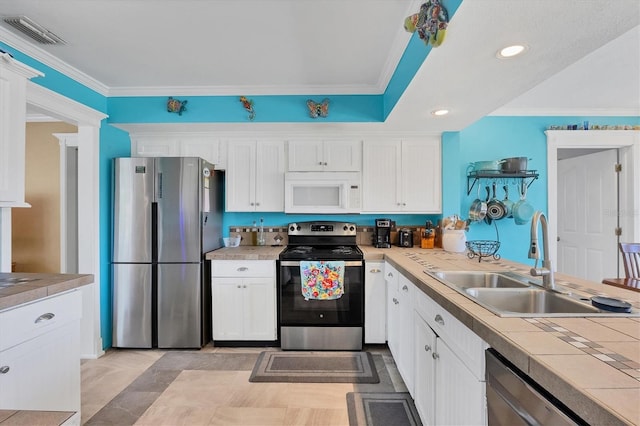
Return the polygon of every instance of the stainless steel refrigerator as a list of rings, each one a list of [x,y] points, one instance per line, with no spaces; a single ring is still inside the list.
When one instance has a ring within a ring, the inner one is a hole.
[[[113,346],[125,348],[199,348],[208,342],[211,336],[210,279],[208,264],[204,257],[206,253],[221,246],[223,198],[222,189],[223,173],[215,170],[213,165],[196,157],[180,158],[115,158],[113,165],[113,208],[112,283],[113,311]]]

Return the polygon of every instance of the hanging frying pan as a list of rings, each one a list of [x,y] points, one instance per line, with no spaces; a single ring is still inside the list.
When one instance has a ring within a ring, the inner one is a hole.
[[[522,182],[520,192],[521,196],[519,201],[514,204],[513,211],[513,216],[514,220],[517,225],[523,225],[528,223],[531,219],[533,215],[534,211],[533,206],[526,201],[526,196],[527,188],[526,183]]]
[[[513,211],[514,201],[513,203],[510,199],[509,201],[508,189],[508,185],[504,185],[503,188],[505,193],[505,197],[503,201],[503,203],[505,207],[505,216],[503,217],[511,218],[513,217],[512,213]]]
[[[496,184],[497,183],[493,182],[493,197],[487,204],[487,215],[490,219],[494,220],[498,220],[502,219],[505,215],[506,210],[504,205],[501,201],[496,198]]]
[[[478,185],[478,194],[476,199],[472,203],[469,210],[469,220],[474,221],[480,221],[484,219],[486,215],[487,209],[487,203],[479,198],[479,193],[480,185]]]

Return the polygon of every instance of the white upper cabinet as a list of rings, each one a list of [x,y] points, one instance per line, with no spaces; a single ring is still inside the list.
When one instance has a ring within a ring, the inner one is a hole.
[[[440,140],[438,136],[407,140],[376,140],[366,141],[363,146],[363,213],[441,213],[441,153]]]
[[[225,161],[226,157],[225,153],[226,143],[222,142],[212,135],[200,134],[165,134],[158,134],[131,135],[131,155],[134,157],[200,157],[215,165],[215,170],[224,170],[226,167]]]
[[[261,211],[280,212],[284,211],[284,182],[285,164],[284,141],[230,141],[228,145],[228,164],[226,174],[226,211]]]
[[[0,207],[25,207],[29,205],[25,203],[25,134],[26,112],[26,90],[27,80],[43,74],[13,59],[7,54],[0,53]]]
[[[288,142],[289,171],[361,171],[362,157],[362,142],[359,140],[293,140]]]

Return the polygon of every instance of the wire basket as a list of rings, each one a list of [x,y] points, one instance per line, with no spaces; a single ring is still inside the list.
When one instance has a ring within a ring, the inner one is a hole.
[[[473,240],[471,241],[467,241],[466,244],[468,251],[467,256],[470,258],[479,257],[479,262],[485,257],[493,256],[494,260],[499,260],[500,256],[497,252],[500,246],[500,242],[491,240]]]

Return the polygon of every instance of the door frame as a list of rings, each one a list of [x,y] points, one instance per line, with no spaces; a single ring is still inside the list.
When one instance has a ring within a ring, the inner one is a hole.
[[[68,240],[68,227],[69,223],[68,216],[68,205],[70,198],[74,197],[77,205],[78,193],[70,194],[68,190],[68,165],[67,158],[68,148],[78,148],[78,133],[54,133],[53,136],[57,138],[60,148],[59,163],[60,161],[60,271],[63,273],[74,273],[69,270],[69,249],[71,245],[75,245],[74,251],[78,252],[78,241],[73,242]],[[74,259],[77,266],[78,259]],[[77,167],[75,171],[77,177]],[[76,212],[80,209],[76,208]]]
[[[82,206],[78,213],[78,229],[82,236],[79,240],[78,253],[78,274],[93,274],[94,280],[92,284],[81,287],[83,312],[81,323],[81,358],[97,358],[103,354],[100,321],[100,246],[99,159],[99,133],[102,121],[107,115],[30,81],[27,82],[26,103],[35,110],[62,121],[76,125],[78,132],[78,205]]]
[[[607,149],[630,148],[631,164],[628,181],[632,184],[640,181],[640,131],[632,130],[625,130],[573,131],[545,130],[547,141],[547,203],[549,222],[548,231],[550,256],[553,266],[557,265],[557,220],[558,216],[557,197],[557,185],[558,175],[557,171],[558,149],[600,148]],[[633,235],[633,241],[640,241],[640,197],[637,196],[638,188],[627,188],[627,195],[632,197],[633,214],[627,225],[633,228],[628,235]]]

